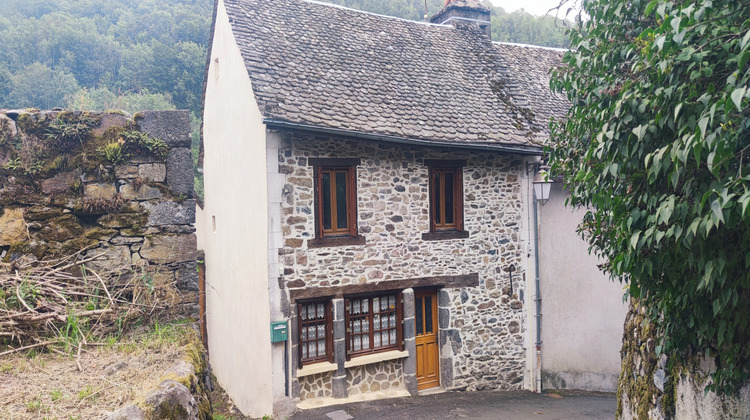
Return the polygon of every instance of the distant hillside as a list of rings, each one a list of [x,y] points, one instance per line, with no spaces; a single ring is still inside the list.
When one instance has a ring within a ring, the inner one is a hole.
[[[213,4],[212,0],[4,0],[0,24],[0,97],[0,107],[29,107],[48,108],[56,106],[103,107],[119,105],[152,108],[188,108],[196,112],[200,109],[201,89]]]
[[[49,108],[57,106],[82,109],[123,109],[127,110],[187,108],[199,115],[204,66],[212,14],[213,0],[4,0],[0,23],[0,108],[21,108],[26,107]],[[551,18],[539,18],[523,13],[506,13],[503,9],[484,2],[492,11],[492,40],[556,47],[567,47],[562,22]],[[425,15],[425,0],[328,0],[333,3],[357,9],[414,20],[423,20]],[[431,16],[442,7],[443,0],[426,0],[427,15]]]

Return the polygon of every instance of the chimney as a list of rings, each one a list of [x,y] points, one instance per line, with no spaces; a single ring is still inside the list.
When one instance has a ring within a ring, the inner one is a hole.
[[[490,10],[477,0],[445,0],[444,7],[430,19],[431,23],[442,24],[449,24],[459,29],[474,28],[478,29],[485,33],[489,39],[491,37],[490,26]]]

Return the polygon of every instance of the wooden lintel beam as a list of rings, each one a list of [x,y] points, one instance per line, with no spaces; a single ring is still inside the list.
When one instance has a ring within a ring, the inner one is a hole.
[[[435,276],[396,280],[383,281],[372,283],[338,286],[290,289],[290,297],[293,302],[303,300],[327,297],[343,298],[345,296],[353,296],[391,290],[402,290],[408,288],[419,288],[438,287],[451,288],[474,287],[479,286],[479,277],[478,272],[464,275]]]

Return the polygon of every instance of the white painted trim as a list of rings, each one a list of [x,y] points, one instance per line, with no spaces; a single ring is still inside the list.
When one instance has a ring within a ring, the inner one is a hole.
[[[328,362],[321,362],[303,366],[303,369],[298,369],[296,373],[296,377],[299,378],[316,374],[329,372],[337,370],[337,364],[332,363]]]
[[[378,353],[355,357],[349,361],[345,362],[345,368],[347,368],[377,363],[379,362],[403,358],[409,357],[409,353],[406,351],[391,350],[386,352]]]

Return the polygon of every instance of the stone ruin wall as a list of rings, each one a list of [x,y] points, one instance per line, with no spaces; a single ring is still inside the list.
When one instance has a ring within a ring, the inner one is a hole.
[[[284,246],[279,251],[279,261],[284,267],[282,285],[286,290],[349,285],[429,276],[479,274],[479,286],[445,289],[440,304],[441,383],[452,389],[519,389],[523,386],[525,318],[523,307],[524,291],[522,221],[521,161],[511,156],[484,152],[450,151],[342,140],[284,133],[278,154],[279,170],[285,177],[281,213]],[[314,215],[313,168],[307,164],[309,158],[362,158],[357,171],[358,233],[366,239],[366,245],[308,248],[306,242],[315,236]],[[467,159],[467,165],[464,169],[464,222],[471,238],[454,240],[424,241],[421,234],[429,230],[428,173],[423,159]],[[510,286],[507,272],[503,271],[511,263],[518,269],[513,274],[513,295],[509,296]]]
[[[184,294],[185,310],[197,316],[196,238],[194,233],[195,203],[193,196],[193,166],[190,148],[190,119],[187,111],[150,111],[138,113],[132,119],[128,114],[61,111],[0,111],[0,261],[8,263],[18,260],[46,260],[68,256],[83,250],[78,259],[104,254],[86,265],[92,268],[115,273],[144,269],[155,282],[174,282]]]

